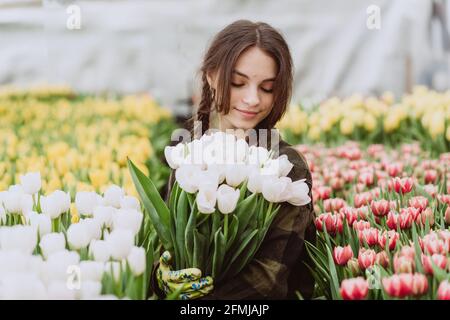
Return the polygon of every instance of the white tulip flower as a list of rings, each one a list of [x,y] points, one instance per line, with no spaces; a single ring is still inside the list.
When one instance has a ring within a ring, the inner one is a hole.
[[[68,271],[69,271],[74,267],[78,267],[80,261],[80,257],[78,253],[73,251],[63,250],[50,253],[44,266],[44,277],[46,282],[49,283],[60,280],[66,282],[69,275]]]
[[[175,146],[174,147],[170,146],[165,147],[164,153],[167,162],[172,169],[177,169],[181,166],[179,165],[185,164],[186,160],[185,161],[187,148],[184,144],[180,143]]]
[[[217,188],[214,186],[204,185],[206,186],[201,187],[197,195],[196,200],[197,205],[199,212],[203,213],[204,214],[209,214],[214,213],[217,200]]]
[[[240,195],[240,191],[239,189],[235,189],[225,184],[223,184],[218,188],[217,193],[217,198],[218,208],[220,212],[224,214],[228,214],[234,211],[236,208]]]
[[[206,171],[213,172],[216,174],[214,175],[218,175],[218,185],[222,184],[225,180],[226,176],[226,168],[224,165],[212,164],[208,166]]]
[[[233,136],[225,141],[226,145],[225,146],[225,164],[229,164],[234,165],[232,164],[246,163],[248,155],[249,147],[246,141],[242,139],[236,140]]]
[[[56,190],[51,194],[59,205],[60,213],[64,213],[69,211],[71,206],[71,198],[69,192],[65,192],[60,190]]]
[[[143,218],[143,213],[139,211],[132,209],[118,209],[113,216],[113,229],[129,229],[134,235],[138,234],[142,224]]]
[[[101,238],[102,234],[102,225],[98,220],[91,218],[87,218],[80,220],[78,224],[81,224],[85,226],[88,232],[88,234],[90,239],[89,243],[92,239],[98,240]]]
[[[62,213],[69,211],[71,203],[70,198],[70,194],[59,190],[57,190],[47,196],[41,196],[40,201],[42,213],[48,216],[52,219],[58,218]]]
[[[237,164],[235,165],[227,165],[226,168],[226,182],[229,186],[233,187],[237,187],[242,183],[248,178],[248,172],[249,170],[247,165],[241,164]]]
[[[51,300],[75,300],[76,298],[76,290],[70,289],[65,281],[54,281],[49,284],[47,290],[48,294],[48,298]]]
[[[306,179],[301,179],[303,180],[296,181],[289,185],[288,192],[289,195],[287,201],[288,202],[293,205],[298,206],[306,205],[306,204],[310,203],[311,199],[309,196],[309,189],[308,185],[304,182],[305,180]]]
[[[286,177],[291,171],[293,167],[293,164],[288,160],[288,156],[286,155],[282,155],[278,158],[279,168],[279,176],[282,177]]]
[[[131,230],[127,229],[114,229],[109,235],[106,241],[108,245],[109,251],[113,259],[118,260],[126,259],[130,252],[132,247],[134,246],[134,236]]]
[[[54,197],[50,195],[48,196],[41,196],[40,199],[40,204],[42,212],[42,213],[46,215],[52,219],[55,219],[59,217],[61,213],[60,206],[55,197]]]
[[[13,191],[9,190],[8,191],[4,196],[3,201],[5,208],[8,213],[20,213],[22,210],[22,205],[21,201],[23,193],[19,191],[16,190],[18,189],[13,189]]]
[[[9,227],[0,227],[0,246],[2,250],[16,250],[20,251],[24,253],[32,254],[36,247],[37,243],[37,237],[36,230],[30,226],[17,225]]]
[[[33,210],[33,199],[31,195],[25,193],[21,195],[20,203],[21,202],[20,206],[21,208],[20,210],[23,215],[25,215],[29,212]]]
[[[188,164],[197,165],[203,168],[206,164],[205,162],[204,151],[204,147],[205,147],[204,143],[200,140],[195,140],[187,144],[187,148],[188,154],[186,158],[185,159],[184,163],[180,163],[180,165],[184,164]]]
[[[271,177],[265,177],[263,182],[262,193],[264,198],[268,201],[274,203],[278,203],[287,201],[288,195],[289,187],[292,182],[291,178],[285,177],[280,178],[269,176]]]
[[[30,270],[30,258],[34,256],[29,255],[31,254],[15,250],[0,250],[0,283],[2,278],[6,275],[6,276],[11,273],[17,272],[22,273],[20,272],[27,273],[33,271],[33,269]]]
[[[67,240],[71,248],[78,250],[79,249],[87,247],[90,242],[92,239],[90,233],[89,227],[86,225],[81,223],[77,223],[75,224],[71,224],[67,230]]]
[[[47,294],[47,290],[42,282],[35,274],[21,273],[12,273],[7,276],[9,277],[4,277],[0,289],[0,299],[5,300],[42,300],[48,298]]]
[[[29,224],[38,232],[39,232],[39,236],[41,237],[51,232],[51,219],[47,215],[38,213],[33,211],[30,211],[26,217],[26,218]]]
[[[101,205],[102,199],[101,195],[100,197],[96,192],[92,192],[80,191],[82,192],[77,192],[75,199],[75,204],[78,211],[80,215],[82,215],[89,216],[93,214],[93,210],[97,205]]]
[[[146,253],[144,249],[145,248],[134,246],[131,250],[130,254],[128,255],[127,260],[131,270],[135,276],[139,276],[144,273],[144,272],[146,268]]]
[[[44,235],[40,241],[39,245],[41,249],[43,255],[46,260],[50,255],[59,251],[61,251],[65,250],[66,244],[66,242],[65,237],[63,233],[49,233]]]
[[[41,177],[40,172],[31,172],[24,175],[20,175],[20,181],[24,191],[26,194],[33,195],[37,193],[41,188]]]
[[[101,224],[99,225],[109,228],[112,226],[112,222],[113,216],[116,213],[117,209],[111,206],[96,206],[93,211],[93,218]]]
[[[200,183],[199,179],[201,174],[201,169],[199,166],[191,165],[183,165],[176,170],[175,175],[176,180],[181,188],[188,193],[192,194],[198,192],[198,187]]]
[[[123,209],[134,209],[140,211],[141,208],[139,200],[135,197],[131,196],[124,196],[121,200],[120,204],[120,208]]]
[[[15,184],[17,185],[13,185],[9,186],[8,191],[11,192],[17,192],[21,194],[25,193],[23,188],[20,184]]]
[[[85,281],[83,280],[80,285],[80,290],[77,291],[77,295],[76,295],[78,299],[86,300],[90,300],[95,299],[99,296],[101,295],[102,285],[100,281]]]
[[[103,262],[93,261],[81,261],[79,265],[80,269],[81,281],[101,281],[104,270],[104,264]]]
[[[89,246],[89,252],[93,257],[95,261],[102,262],[107,262],[110,258],[110,254],[109,247],[107,242],[103,240],[92,240]]]
[[[247,163],[251,165],[256,165],[254,166],[260,167],[269,160],[269,151],[266,149],[262,147],[252,146],[250,146],[248,156]]]
[[[107,188],[104,194],[104,205],[107,206],[111,206],[116,208],[120,208],[120,203],[122,198],[124,197],[125,193],[123,189],[116,185],[111,185],[111,186]]]

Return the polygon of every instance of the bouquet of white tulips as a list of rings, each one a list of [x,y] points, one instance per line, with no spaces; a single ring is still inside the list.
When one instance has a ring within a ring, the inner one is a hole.
[[[304,179],[294,182],[287,176],[293,167],[285,154],[275,158],[274,152],[261,147],[251,146],[243,139],[238,139],[234,135],[218,132],[187,143],[181,143],[173,147],[166,147],[165,152],[166,159],[171,168],[175,170],[175,181],[167,202],[162,199],[151,180],[147,177],[129,160],[130,171],[138,193],[165,249],[174,253],[175,268],[180,269],[190,267],[200,268],[204,275],[211,275],[217,282],[237,274],[248,264],[260,246],[268,230],[282,203],[287,202],[296,206],[304,205],[310,202],[309,189]]]
[[[69,193],[59,190],[45,196],[41,192],[41,181],[40,172],[26,174],[20,177],[21,183],[0,192],[0,299],[104,299],[119,298],[146,299],[149,286],[148,280],[152,270],[154,253],[159,251],[156,247],[157,238],[149,220],[141,211],[141,206],[137,198],[127,195],[121,187],[112,184],[102,195],[92,192],[77,192],[73,203]]]

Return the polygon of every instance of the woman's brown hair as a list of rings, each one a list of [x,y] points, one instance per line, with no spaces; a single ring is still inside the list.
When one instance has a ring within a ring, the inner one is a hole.
[[[247,20],[238,20],[227,26],[215,36],[204,57],[200,71],[202,84],[201,98],[197,112],[192,119],[191,130],[195,120],[200,121],[202,126],[201,134],[209,130],[209,120],[212,106],[214,105],[217,111],[227,114],[230,110],[230,86],[233,69],[240,55],[247,49],[256,46],[272,57],[275,61],[278,69],[273,88],[273,98],[274,104],[272,110],[266,118],[259,123],[255,129],[272,129],[284,114],[291,97],[293,76],[293,64],[288,45],[281,34],[267,23],[259,22],[255,23]],[[208,82],[207,75],[217,74],[217,89],[214,93]]]

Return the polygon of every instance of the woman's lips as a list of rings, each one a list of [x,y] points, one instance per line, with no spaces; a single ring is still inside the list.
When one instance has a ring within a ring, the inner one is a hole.
[[[253,118],[259,113],[257,112],[252,112],[235,108],[244,118],[249,119]]]

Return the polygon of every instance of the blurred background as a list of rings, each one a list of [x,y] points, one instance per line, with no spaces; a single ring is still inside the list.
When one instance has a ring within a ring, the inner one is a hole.
[[[179,116],[188,114],[197,94],[196,87],[201,58],[213,35],[226,25],[240,18],[267,22],[281,31],[289,43],[295,63],[295,88],[293,102],[302,101],[306,107],[331,96],[345,97],[354,93],[378,95],[388,90],[396,97],[410,91],[415,84],[426,84],[430,89],[445,90],[450,86],[449,66],[450,58],[449,23],[450,10],[447,1],[419,0],[277,0],[108,0],[71,1],[67,0],[0,0],[0,85],[30,86],[37,84],[67,84],[77,92],[92,93],[114,93],[125,94],[147,92]]]

